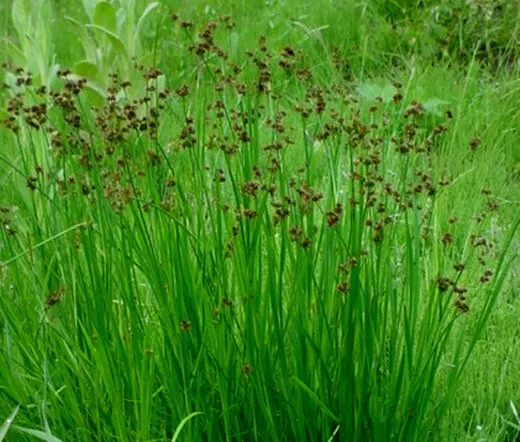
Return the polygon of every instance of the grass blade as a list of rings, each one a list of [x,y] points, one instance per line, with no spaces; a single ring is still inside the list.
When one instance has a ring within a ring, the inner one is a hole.
[[[308,394],[321,409],[332,419],[336,422],[339,422],[339,418],[324,404],[312,390],[299,379],[293,376],[291,379]]]
[[[181,421],[177,427],[173,436],[171,442],[176,442],[178,439],[181,432],[184,427],[188,422],[190,420],[195,416],[205,414],[197,411],[192,413],[187,416]]]
[[[4,439],[7,433],[17,414],[19,410],[20,406],[18,405],[4,422],[0,428],[0,442],[2,442]]]
[[[28,434],[46,442],[65,442],[60,439],[46,432],[27,428],[18,426],[13,426],[15,429],[26,434]]]

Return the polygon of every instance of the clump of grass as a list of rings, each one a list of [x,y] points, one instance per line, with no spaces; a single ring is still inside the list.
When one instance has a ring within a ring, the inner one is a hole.
[[[40,417],[56,435],[77,440],[145,440],[177,437],[182,429],[185,440],[335,440],[426,440],[442,424],[470,356],[494,306],[508,268],[507,251],[517,224],[503,238],[489,235],[490,214],[499,208],[490,195],[481,195],[481,209],[474,220],[460,220],[459,208],[449,205],[450,169],[441,158],[451,131],[452,111],[442,117],[427,111],[401,84],[394,84],[391,97],[366,106],[347,84],[320,85],[303,54],[287,44],[273,52],[263,37],[247,55],[248,62],[238,65],[218,46],[219,28],[233,28],[230,17],[196,30],[193,23],[173,17],[184,36],[193,76],[168,91],[161,69],[142,69],[142,88],[112,73],[102,106],[93,106],[84,90],[90,82],[64,69],[58,73],[61,83],[56,90],[34,85],[29,72],[13,69],[13,83],[5,90],[8,114],[4,121],[10,151],[2,153],[2,162],[11,177],[1,208],[2,329],[1,384],[9,386],[0,392],[7,413],[21,403],[19,418],[34,422]],[[467,152],[480,148],[476,133]]]

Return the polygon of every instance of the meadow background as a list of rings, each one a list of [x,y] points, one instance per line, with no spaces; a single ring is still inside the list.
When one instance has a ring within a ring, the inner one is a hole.
[[[25,441],[371,440],[514,441],[520,437],[520,235],[517,229],[520,219],[520,2],[499,0],[283,1],[4,0],[0,4],[0,121],[0,421],[0,440]]]

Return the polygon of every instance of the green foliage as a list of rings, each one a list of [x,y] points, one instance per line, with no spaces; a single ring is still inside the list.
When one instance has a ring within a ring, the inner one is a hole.
[[[117,72],[132,81],[139,81],[140,77],[133,76],[131,67],[137,58],[147,67],[152,63],[153,52],[142,53],[140,40],[145,22],[155,9],[159,7],[159,2],[151,2],[137,19],[135,12],[136,5],[134,1],[126,0],[119,4],[118,9],[113,3],[106,1],[84,1],[84,7],[91,22],[83,25],[68,16],[69,21],[74,24],[81,36],[81,40],[85,54],[85,60],[76,62],[74,66],[74,72],[78,75],[89,79],[88,85],[91,98],[96,104],[100,104],[104,99],[102,91],[106,86],[109,73]]]
[[[16,406],[16,407],[5,421],[0,428],[0,442],[2,442],[5,438],[5,437],[15,418],[18,413],[19,409],[19,406]]]
[[[406,47],[423,57],[433,59],[447,56],[453,61],[467,62],[475,56],[494,69],[501,66],[511,69],[519,69],[515,64],[518,60],[518,41],[520,37],[518,22],[520,15],[520,3],[502,0],[466,0],[446,1],[399,2],[381,2],[379,8],[396,26]]]
[[[48,0],[14,0],[12,4],[11,13],[12,22],[17,35],[18,44],[8,39],[4,40],[6,50],[11,61],[18,66],[22,66],[35,74],[35,81],[41,84],[48,86],[52,84],[56,76],[57,71],[59,67],[56,61],[50,34],[47,28],[52,16],[52,11]]]
[[[223,1],[214,6],[202,0],[186,1],[172,24],[173,2],[83,0],[69,3],[41,0],[33,11],[30,2],[17,0],[6,6],[14,12],[5,43],[12,48],[3,71],[9,87],[1,91],[0,221],[0,416],[10,416],[0,428],[0,440],[262,440],[514,440],[518,435],[519,344],[518,201],[519,90],[514,71],[517,24],[499,10],[500,2],[341,2]],[[59,41],[73,29],[82,46]]]

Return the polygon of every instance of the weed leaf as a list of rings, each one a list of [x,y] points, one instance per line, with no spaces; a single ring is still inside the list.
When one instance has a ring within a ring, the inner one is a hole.
[[[118,36],[106,28],[95,24],[87,24],[86,27],[99,30],[99,31],[107,36],[114,47],[120,54],[127,55],[127,51],[123,42]]]
[[[116,12],[114,6],[110,3],[106,1],[102,1],[96,5],[93,16],[92,21],[94,24],[104,28],[113,33],[117,32],[117,25]]]

